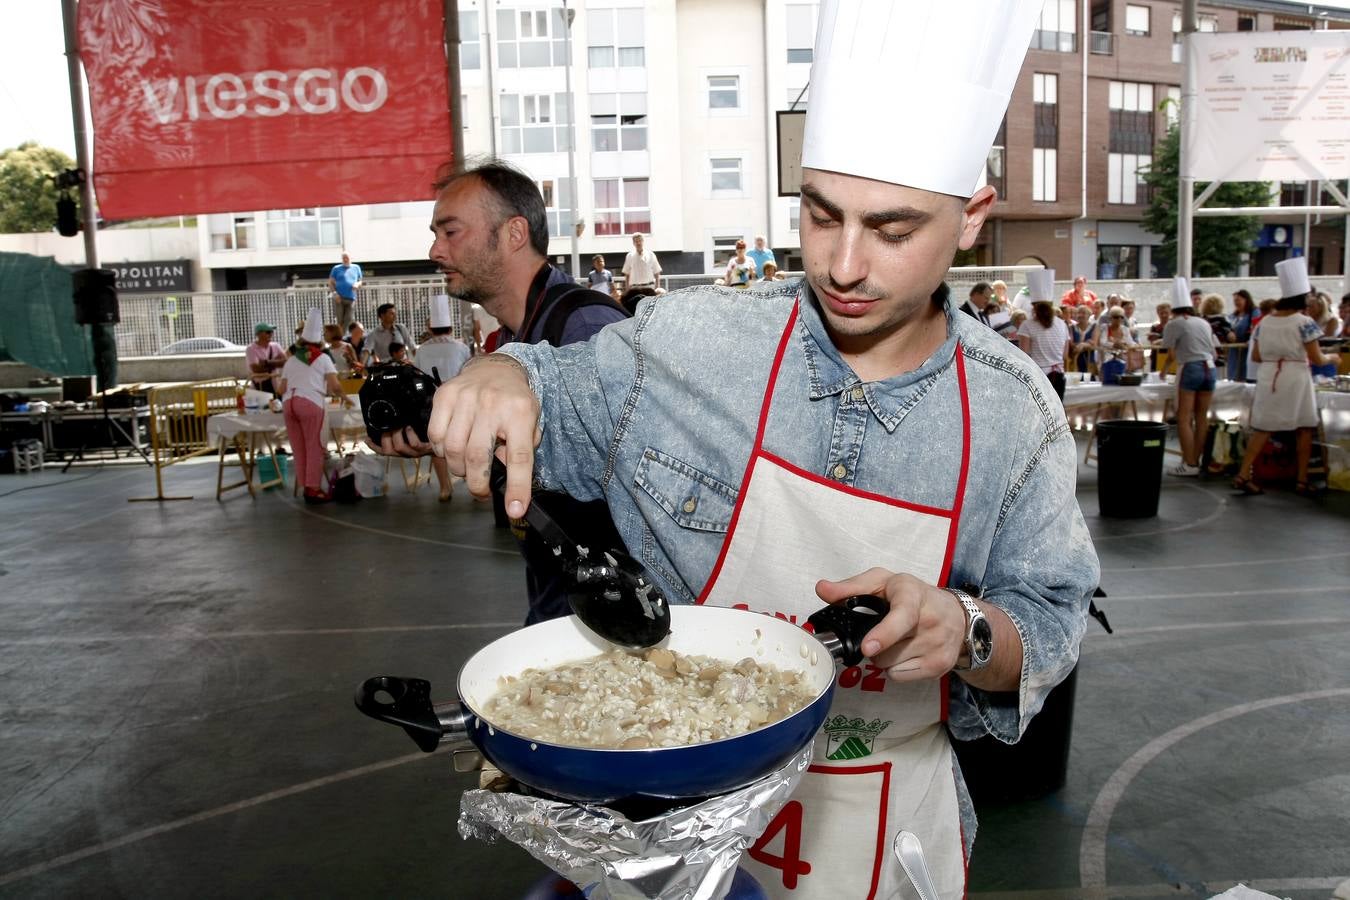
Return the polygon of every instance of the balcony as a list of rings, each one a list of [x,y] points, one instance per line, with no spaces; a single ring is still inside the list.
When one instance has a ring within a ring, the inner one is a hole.
[[[1114,35],[1110,32],[1091,31],[1090,34],[1090,43],[1089,48],[1091,53],[1095,55],[1113,55],[1114,51]]]
[[[1076,51],[1076,34],[1072,32],[1038,30],[1033,33],[1030,49],[1051,51],[1055,52],[1072,53]]]

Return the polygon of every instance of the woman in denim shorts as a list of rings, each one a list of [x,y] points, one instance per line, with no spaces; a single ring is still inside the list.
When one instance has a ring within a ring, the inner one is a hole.
[[[1200,472],[1200,458],[1204,448],[1208,424],[1207,417],[1216,381],[1215,358],[1216,339],[1208,322],[1197,316],[1188,298],[1182,302],[1179,295],[1177,302],[1186,304],[1172,307],[1172,316],[1163,330],[1162,347],[1172,352],[1168,367],[1174,362],[1179,366],[1177,382],[1177,412],[1178,436],[1183,460],[1168,472],[1181,477],[1197,477]]]

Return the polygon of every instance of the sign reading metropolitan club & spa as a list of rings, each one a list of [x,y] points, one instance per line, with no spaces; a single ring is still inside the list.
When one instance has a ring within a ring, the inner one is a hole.
[[[1299,181],[1343,179],[1350,175],[1350,30],[1324,30],[1191,34],[1186,39],[1194,78],[1195,105],[1187,152],[1187,174],[1203,181]]]
[[[428,0],[291,0],[80,0],[78,20],[80,55],[87,74],[94,131],[94,184],[101,215],[113,219],[429,199],[436,168],[450,159],[450,133],[441,3]]]
[[[117,290],[122,293],[159,293],[166,292],[189,293],[193,290],[190,260],[182,259],[171,261],[126,262],[102,262],[103,267],[115,271]]]

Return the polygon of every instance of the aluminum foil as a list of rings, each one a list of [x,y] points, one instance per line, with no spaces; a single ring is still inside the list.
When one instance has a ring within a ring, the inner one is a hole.
[[[716,900],[727,894],[743,851],[760,835],[791,796],[812,760],[811,744],[780,769],[746,787],[658,817],[635,822],[606,807],[571,804],[514,793],[477,789],[463,793],[458,827],[461,837],[494,841],[500,834],[584,890],[591,900]]]

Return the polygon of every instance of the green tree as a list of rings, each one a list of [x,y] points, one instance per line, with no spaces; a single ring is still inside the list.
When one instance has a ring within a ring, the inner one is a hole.
[[[0,152],[0,233],[45,232],[54,228],[57,220],[56,207],[58,192],[51,177],[65,170],[75,168],[75,162],[60,150],[41,146],[33,142],[27,142]]]
[[[1177,273],[1201,277],[1217,277],[1234,273],[1260,230],[1261,221],[1258,217],[1194,217],[1192,232],[1192,273]],[[1151,232],[1164,236],[1164,243],[1153,251],[1175,264],[1177,257],[1180,128],[1173,125],[1156,149],[1152,165],[1142,173],[1142,178],[1152,189],[1152,201],[1144,219],[1144,224]],[[1273,190],[1269,182],[1228,182],[1219,187],[1205,205],[1217,207],[1252,207],[1269,205]],[[1208,183],[1196,183],[1197,197]]]

